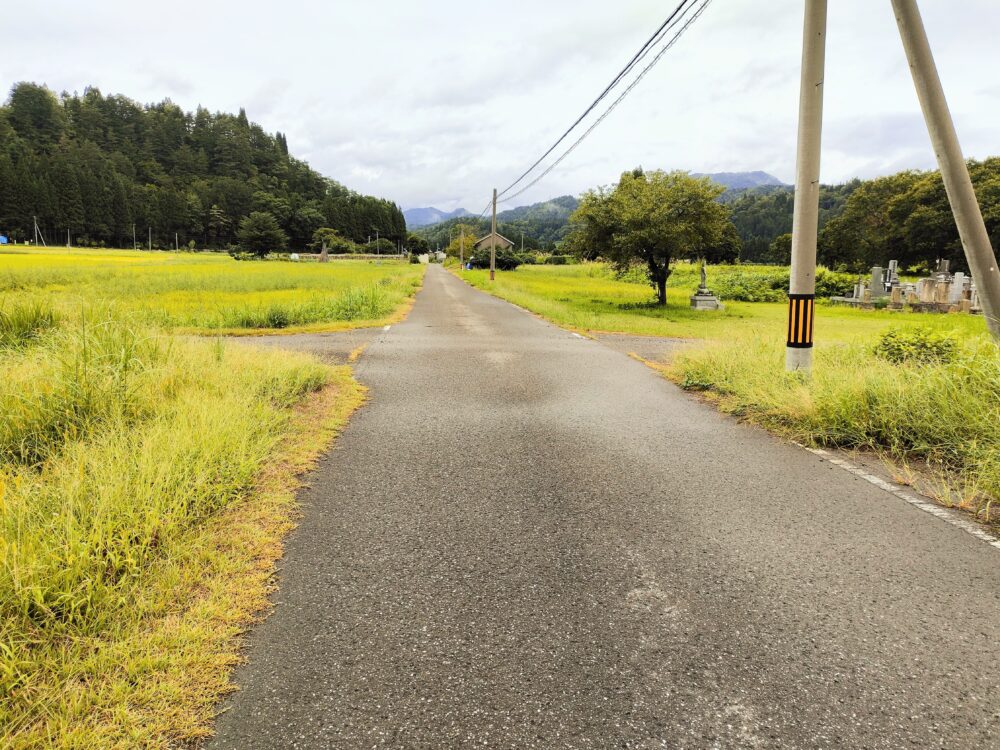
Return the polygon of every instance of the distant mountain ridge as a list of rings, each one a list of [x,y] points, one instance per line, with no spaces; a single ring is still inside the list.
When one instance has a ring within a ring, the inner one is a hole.
[[[691,173],[696,177],[706,177],[730,190],[743,190],[761,187],[788,187],[788,185],[772,175],[762,171],[752,171],[750,172]]]
[[[514,241],[519,246],[523,232],[526,249],[554,249],[556,243],[563,239],[569,230],[569,217],[580,203],[575,196],[567,195],[534,204],[501,211],[497,213],[498,232]],[[454,218],[416,228],[416,233],[428,240],[432,247],[445,246],[451,241],[453,230],[459,224],[470,226],[479,234],[489,233],[490,219],[468,214],[462,217]]]
[[[410,229],[435,224],[452,219],[465,217],[471,215],[470,212],[463,208],[458,208],[450,212],[446,212],[433,207],[410,208],[403,212],[407,225]]]
[[[499,232],[520,245],[521,232],[525,233],[525,247],[553,250],[569,231],[569,218],[579,204],[579,199],[571,195],[565,195],[541,202],[500,211],[497,216]],[[727,190],[719,200],[728,203],[749,192],[783,192],[791,187],[772,175],[762,171],[745,172],[691,173],[697,177],[707,177]],[[420,224],[411,222],[411,212],[433,212],[437,209],[413,209],[404,212],[408,225],[430,242],[433,247],[446,245],[450,242],[453,228],[459,224],[470,225],[483,235],[489,231],[489,219],[475,216],[461,208],[450,214],[437,211],[444,219]],[[417,219],[423,218],[424,214],[418,214]]]

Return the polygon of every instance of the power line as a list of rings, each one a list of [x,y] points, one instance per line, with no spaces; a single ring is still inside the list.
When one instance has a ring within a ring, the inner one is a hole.
[[[546,159],[597,106],[633,69],[647,55],[651,48],[655,47],[675,24],[678,15],[690,8],[690,4],[697,0],[683,0],[609,84],[564,133],[556,140],[554,144],[520,176],[512,183],[498,194],[501,198],[524,179]]]
[[[600,125],[674,45],[693,23],[700,17],[712,0],[703,0],[701,4],[693,14],[687,20],[681,28],[622,93],[604,112],[572,145],[539,175],[527,185],[516,192],[504,198],[500,203],[505,203],[519,196],[537,184],[563,161]],[[686,13],[693,5],[683,12]]]

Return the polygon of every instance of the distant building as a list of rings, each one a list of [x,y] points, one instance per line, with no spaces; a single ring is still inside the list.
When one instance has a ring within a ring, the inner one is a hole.
[[[499,250],[509,249],[514,246],[514,242],[503,236],[498,233],[496,235],[496,249]],[[492,232],[484,237],[476,241],[475,246],[476,250],[481,250],[490,251]]]

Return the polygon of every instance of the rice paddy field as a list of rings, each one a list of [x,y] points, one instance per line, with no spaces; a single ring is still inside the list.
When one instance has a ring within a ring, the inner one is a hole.
[[[811,378],[783,371],[787,303],[726,300],[724,312],[691,311],[688,299],[700,283],[697,267],[679,263],[669,282],[667,307],[652,306],[652,292],[638,272],[622,280],[601,263],[564,266],[523,266],[512,272],[500,273],[492,285],[484,271],[459,271],[469,283],[572,329],[697,339],[697,345],[684,349],[669,362],[650,363],[683,388],[706,395],[720,409],[795,440],[819,446],[874,452],[885,460],[898,481],[913,483],[945,504],[966,508],[984,522],[997,522],[1000,497],[1000,348],[989,338],[982,316],[854,309],[817,303],[815,367]],[[722,295],[769,298],[787,282],[787,268],[731,266],[709,268],[709,285]]]
[[[6,306],[36,304],[60,316],[73,316],[86,307],[109,306],[130,320],[179,332],[246,334],[262,329],[318,331],[383,324],[401,309],[401,305],[419,289],[424,267],[395,261],[383,262],[340,260],[328,264],[281,262],[237,261],[222,253],[172,253],[123,250],[101,251],[17,247],[0,251],[0,296]]]
[[[364,396],[347,367],[332,367],[304,354],[250,348],[228,340],[176,334],[318,330],[376,324],[401,316],[421,281],[422,267],[399,264],[240,262],[219,255],[34,250],[0,252],[0,585],[0,748],[156,748],[190,742],[204,736],[218,698],[230,689],[229,673],[238,659],[239,635],[264,607],[283,536],[294,523],[297,479],[319,456]]]

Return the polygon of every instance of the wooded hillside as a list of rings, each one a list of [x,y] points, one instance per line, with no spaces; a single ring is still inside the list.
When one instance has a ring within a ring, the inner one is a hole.
[[[357,194],[291,156],[285,134],[271,134],[249,120],[242,108],[237,115],[210,112],[201,106],[191,114],[169,101],[143,106],[121,95],[106,96],[90,87],[81,95],[56,95],[41,85],[19,82],[0,111],[0,232],[19,240],[32,238],[34,216],[49,244],[66,244],[68,230],[74,245],[132,246],[134,225],[139,245],[145,245],[150,227],[154,247],[174,247],[175,232],[182,247],[193,241],[199,247],[226,247],[233,243],[240,220],[256,210],[271,213],[288,236],[292,248],[304,248],[319,227],[330,227],[358,243],[376,232],[394,242],[405,238],[405,221],[399,207],[389,201]]]

